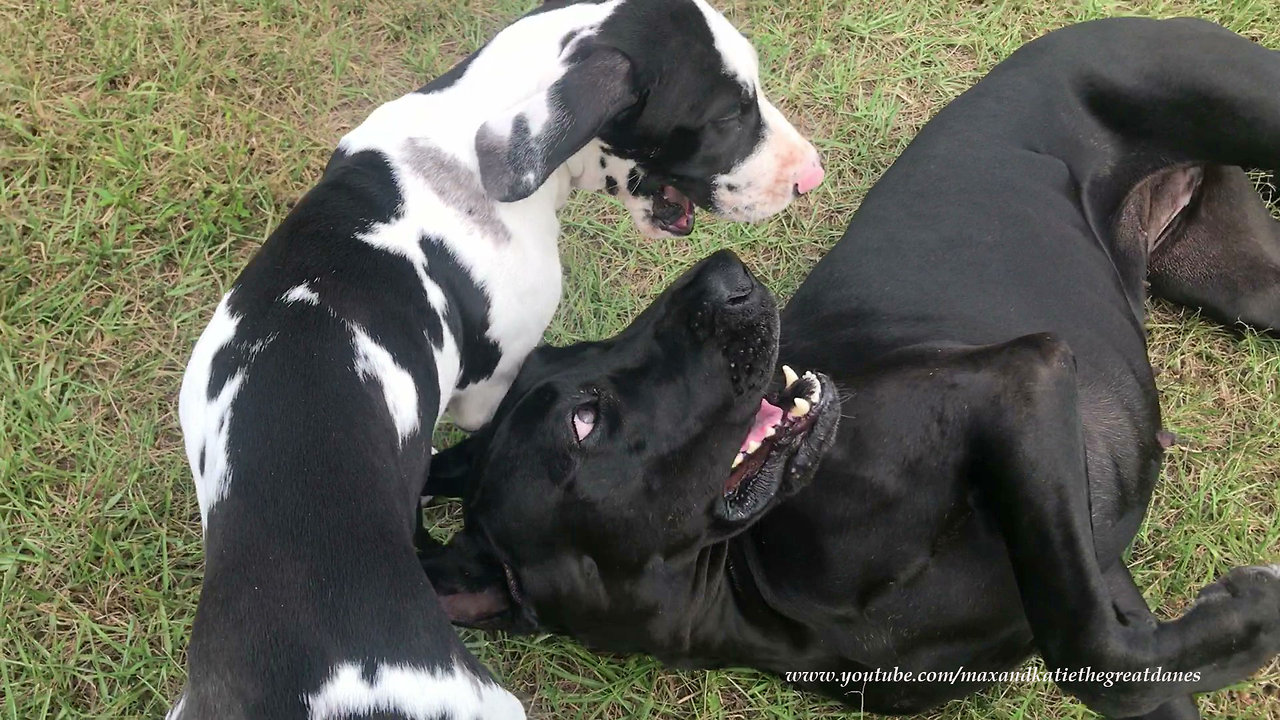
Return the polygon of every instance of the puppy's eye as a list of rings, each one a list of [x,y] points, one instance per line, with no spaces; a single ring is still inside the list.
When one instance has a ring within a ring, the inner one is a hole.
[[[714,122],[718,124],[726,124],[734,121],[738,121],[754,107],[756,99],[752,96],[742,96],[737,107],[727,112],[716,120]]]
[[[572,414],[572,423],[576,438],[580,443],[594,430],[598,417],[598,404],[595,400],[576,406]]]

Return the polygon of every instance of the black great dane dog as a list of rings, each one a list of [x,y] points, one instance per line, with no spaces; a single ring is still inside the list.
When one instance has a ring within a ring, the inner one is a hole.
[[[1060,30],[1025,46],[932,120],[869,194],[839,244],[820,262],[780,317],[770,295],[730,253],[716,254],[689,271],[614,339],[534,352],[491,424],[433,464],[430,489],[464,496],[466,527],[448,546],[423,549],[424,564],[456,623],[566,633],[604,650],[647,652],[679,666],[748,665],[776,672],[809,671],[800,684],[877,713],[917,713],[988,683],[845,678],[876,669],[1002,671],[1039,651],[1050,670],[1082,671],[1059,678],[1062,688],[1108,718],[1195,718],[1193,695],[1245,679],[1280,651],[1280,568],[1240,567],[1203,590],[1194,605],[1173,622],[1154,618],[1121,559],[1148,507],[1162,458],[1160,413],[1142,324],[1146,288],[1227,321],[1280,329],[1280,235],[1240,166],[1280,167],[1280,55],[1204,21],[1116,19]]]

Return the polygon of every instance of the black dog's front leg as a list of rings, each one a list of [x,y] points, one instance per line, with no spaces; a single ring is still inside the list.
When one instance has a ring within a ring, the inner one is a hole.
[[[1195,674],[1179,682],[1116,678],[1110,687],[1096,676],[1058,683],[1093,709],[1113,718],[1139,717],[1156,712],[1187,694],[1214,690],[1247,677],[1280,652],[1280,570],[1276,566],[1237,568],[1201,592],[1196,604],[1179,619],[1164,623],[1134,613],[1132,598],[1114,597],[1096,557],[1091,521],[1089,487],[1073,357],[1065,345],[1044,336],[1032,336],[1002,346],[990,399],[972,414],[978,461],[974,474],[985,508],[993,514],[1005,539],[1024,608],[1040,652],[1050,670],[1140,673],[1145,670]]]
[[[1127,567],[1120,563],[1108,569],[1104,574],[1120,621],[1128,625],[1137,625],[1144,624],[1154,627],[1158,625],[1158,621],[1152,613],[1140,591],[1135,584]],[[1169,701],[1150,712],[1136,717],[1126,718],[1122,720],[1197,720],[1201,717],[1194,699],[1190,696],[1182,696]]]

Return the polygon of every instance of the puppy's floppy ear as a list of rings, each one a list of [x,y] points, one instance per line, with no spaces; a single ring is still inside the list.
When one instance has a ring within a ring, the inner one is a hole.
[[[456,535],[448,545],[442,546],[437,545],[426,548],[420,556],[421,564],[451,622],[458,625],[492,630],[531,631],[532,627],[524,621],[522,613],[512,600],[505,575],[505,569],[489,549],[486,540],[464,529]]]
[[[618,50],[586,41],[574,49],[568,57],[562,74],[545,89],[512,108],[502,116],[488,120],[476,131],[475,144],[483,186],[490,195],[502,202],[513,202],[532,195],[554,170],[595,137],[610,119],[638,101],[630,60]]]

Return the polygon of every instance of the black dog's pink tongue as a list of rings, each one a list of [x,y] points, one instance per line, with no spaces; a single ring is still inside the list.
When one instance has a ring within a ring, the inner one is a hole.
[[[781,422],[784,413],[782,409],[762,399],[752,427],[742,444],[741,451],[750,452],[749,448],[760,443],[769,435],[769,431]]]

